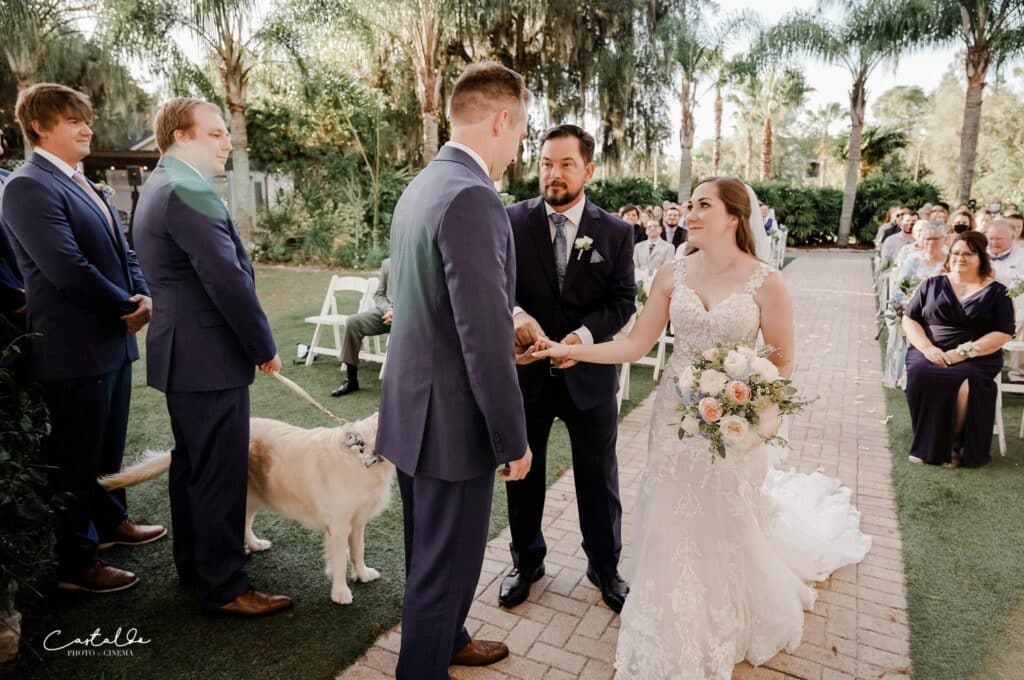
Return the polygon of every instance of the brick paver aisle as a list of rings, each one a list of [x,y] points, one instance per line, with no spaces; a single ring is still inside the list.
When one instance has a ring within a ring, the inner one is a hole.
[[[873,537],[873,548],[861,564],[841,569],[820,585],[818,603],[806,616],[803,644],[792,654],[780,654],[759,669],[743,664],[736,668],[735,679],[796,677],[817,680],[857,678],[899,678],[910,674],[901,549],[891,479],[884,397],[880,381],[880,353],[874,335],[876,326],[867,254],[813,251],[800,253],[785,271],[795,306],[798,367],[795,379],[807,395],[822,395],[809,411],[791,424],[790,439],[794,449],[786,464],[806,472],[817,470],[840,479],[854,491],[854,499],[862,513],[862,530]],[[619,622],[585,577],[586,562],[582,549],[571,470],[549,489],[545,511],[545,533],[549,546],[545,577],[535,584],[528,602],[510,611],[497,608],[497,589],[509,562],[507,529],[489,544],[477,596],[467,623],[471,636],[505,641],[513,652],[509,658],[487,668],[452,667],[455,679],[610,679]],[[645,458],[650,398],[620,423],[618,446],[621,486],[626,519],[623,534],[629,540],[629,519]],[[344,680],[378,680],[393,676],[401,634],[397,630],[384,634],[362,658],[338,677]],[[629,544],[624,549],[624,563],[629,561]]]

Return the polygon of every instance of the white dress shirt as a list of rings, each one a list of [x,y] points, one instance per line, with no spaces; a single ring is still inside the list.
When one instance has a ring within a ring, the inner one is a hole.
[[[997,280],[1008,287],[1012,286],[1015,279],[1024,277],[1024,251],[1019,247],[1015,247],[1001,256],[993,256],[989,252],[992,268]],[[1001,257],[997,261],[996,257]]]
[[[70,179],[77,170],[62,159],[51,152],[39,147],[34,147],[33,152],[41,156],[50,162],[59,170]]]
[[[567,255],[566,259],[567,265],[574,250],[574,244],[585,207],[586,201],[585,195],[581,192],[579,199],[572,207],[562,213],[567,218],[564,227]],[[588,345],[593,344],[593,337],[591,332],[582,324],[574,333],[579,337],[581,344]],[[549,216],[558,211],[545,201],[544,205],[548,216],[549,232],[553,249],[556,228]],[[514,315],[525,310],[517,306],[513,311]],[[562,340],[557,337],[553,340]]]
[[[458,149],[466,153],[477,162],[477,163],[488,177],[490,177],[490,172],[484,159],[475,151],[469,147],[460,143],[449,141],[444,145]]]

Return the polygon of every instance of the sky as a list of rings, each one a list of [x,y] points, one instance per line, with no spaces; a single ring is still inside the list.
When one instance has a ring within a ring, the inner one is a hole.
[[[950,64],[957,58],[957,44],[945,48],[922,50],[903,56],[895,66],[884,63],[871,74],[868,81],[868,117],[871,118],[871,105],[876,97],[895,85],[917,85],[928,92],[937,85]],[[844,111],[848,110],[851,79],[847,70],[842,67],[830,67],[812,59],[798,58],[792,62],[805,73],[807,82],[815,89],[808,96],[807,109],[815,109],[832,101],[840,103]],[[766,23],[774,23],[786,13],[795,9],[814,9],[817,4],[816,0],[718,0],[721,9],[720,16],[751,9],[760,14]],[[695,145],[713,136],[713,92],[709,91],[699,102],[695,117]],[[731,130],[732,116],[727,103],[724,110],[723,133]],[[678,155],[678,125],[674,125],[675,131],[669,152]],[[731,46],[732,53],[741,52],[746,45],[746,39]],[[673,122],[678,121],[679,103],[673,103]],[[848,117],[841,123],[834,124],[833,133],[846,126]]]

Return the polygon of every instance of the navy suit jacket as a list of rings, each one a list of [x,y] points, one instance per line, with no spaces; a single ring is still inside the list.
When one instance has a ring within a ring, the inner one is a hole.
[[[18,266],[16,256],[4,228],[0,227],[0,314],[11,316],[14,311],[22,308],[25,304],[24,282]],[[0,199],[2,199],[3,186],[11,173],[4,169],[0,169]],[[0,209],[0,223],[2,223],[2,209]]]
[[[209,183],[193,169],[170,156],[163,156],[142,188],[135,213],[134,240],[152,292],[153,310],[147,337],[147,384],[163,392],[198,392],[230,389],[250,385],[254,379],[255,367],[275,357],[276,349],[268,321],[256,295],[253,268],[226,208]]]
[[[28,331],[41,334],[29,346],[34,377],[45,382],[102,375],[138,358],[136,340],[119,317],[134,310],[137,305],[128,301],[133,294],[150,295],[134,252],[129,249],[118,215],[106,196],[98,192],[115,222],[113,232],[98,206],[83,189],[42,156],[34,154],[5,181],[0,219],[8,235],[25,283]]]
[[[489,177],[465,151],[446,146],[406,188],[395,208],[391,231],[391,276],[394,295],[394,320],[388,347],[388,371],[382,386],[377,449],[406,474],[459,482],[490,473],[499,465],[522,457],[527,447],[525,419],[515,371],[512,314],[515,286],[515,249],[507,215]]]
[[[546,209],[541,197],[509,206],[508,211],[515,239],[518,257],[516,299],[518,305],[536,319],[546,334],[553,339],[560,340],[583,325],[589,330],[595,343],[608,341],[622,328],[635,311],[636,290],[633,259],[634,231],[628,223],[587,201],[576,238],[587,236],[593,239],[592,248],[582,252],[572,247],[561,292],[558,288],[551,234]],[[581,410],[590,410],[618,391],[615,365],[581,363],[565,371],[564,378],[575,406]],[[530,401],[538,399],[549,372],[549,362],[542,361],[518,367],[520,386],[525,400]]]

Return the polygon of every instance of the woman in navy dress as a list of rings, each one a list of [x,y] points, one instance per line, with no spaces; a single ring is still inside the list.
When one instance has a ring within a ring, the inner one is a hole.
[[[907,376],[906,396],[910,412],[914,437],[909,456],[910,462],[954,466],[977,467],[989,463],[997,392],[994,380],[1003,367],[1001,346],[1011,339],[1014,331],[1013,307],[1006,288],[995,280],[987,252],[987,240],[983,234],[974,231],[958,234],[952,243],[944,274],[929,278],[919,288],[906,309],[902,324],[910,345],[906,358]]]

